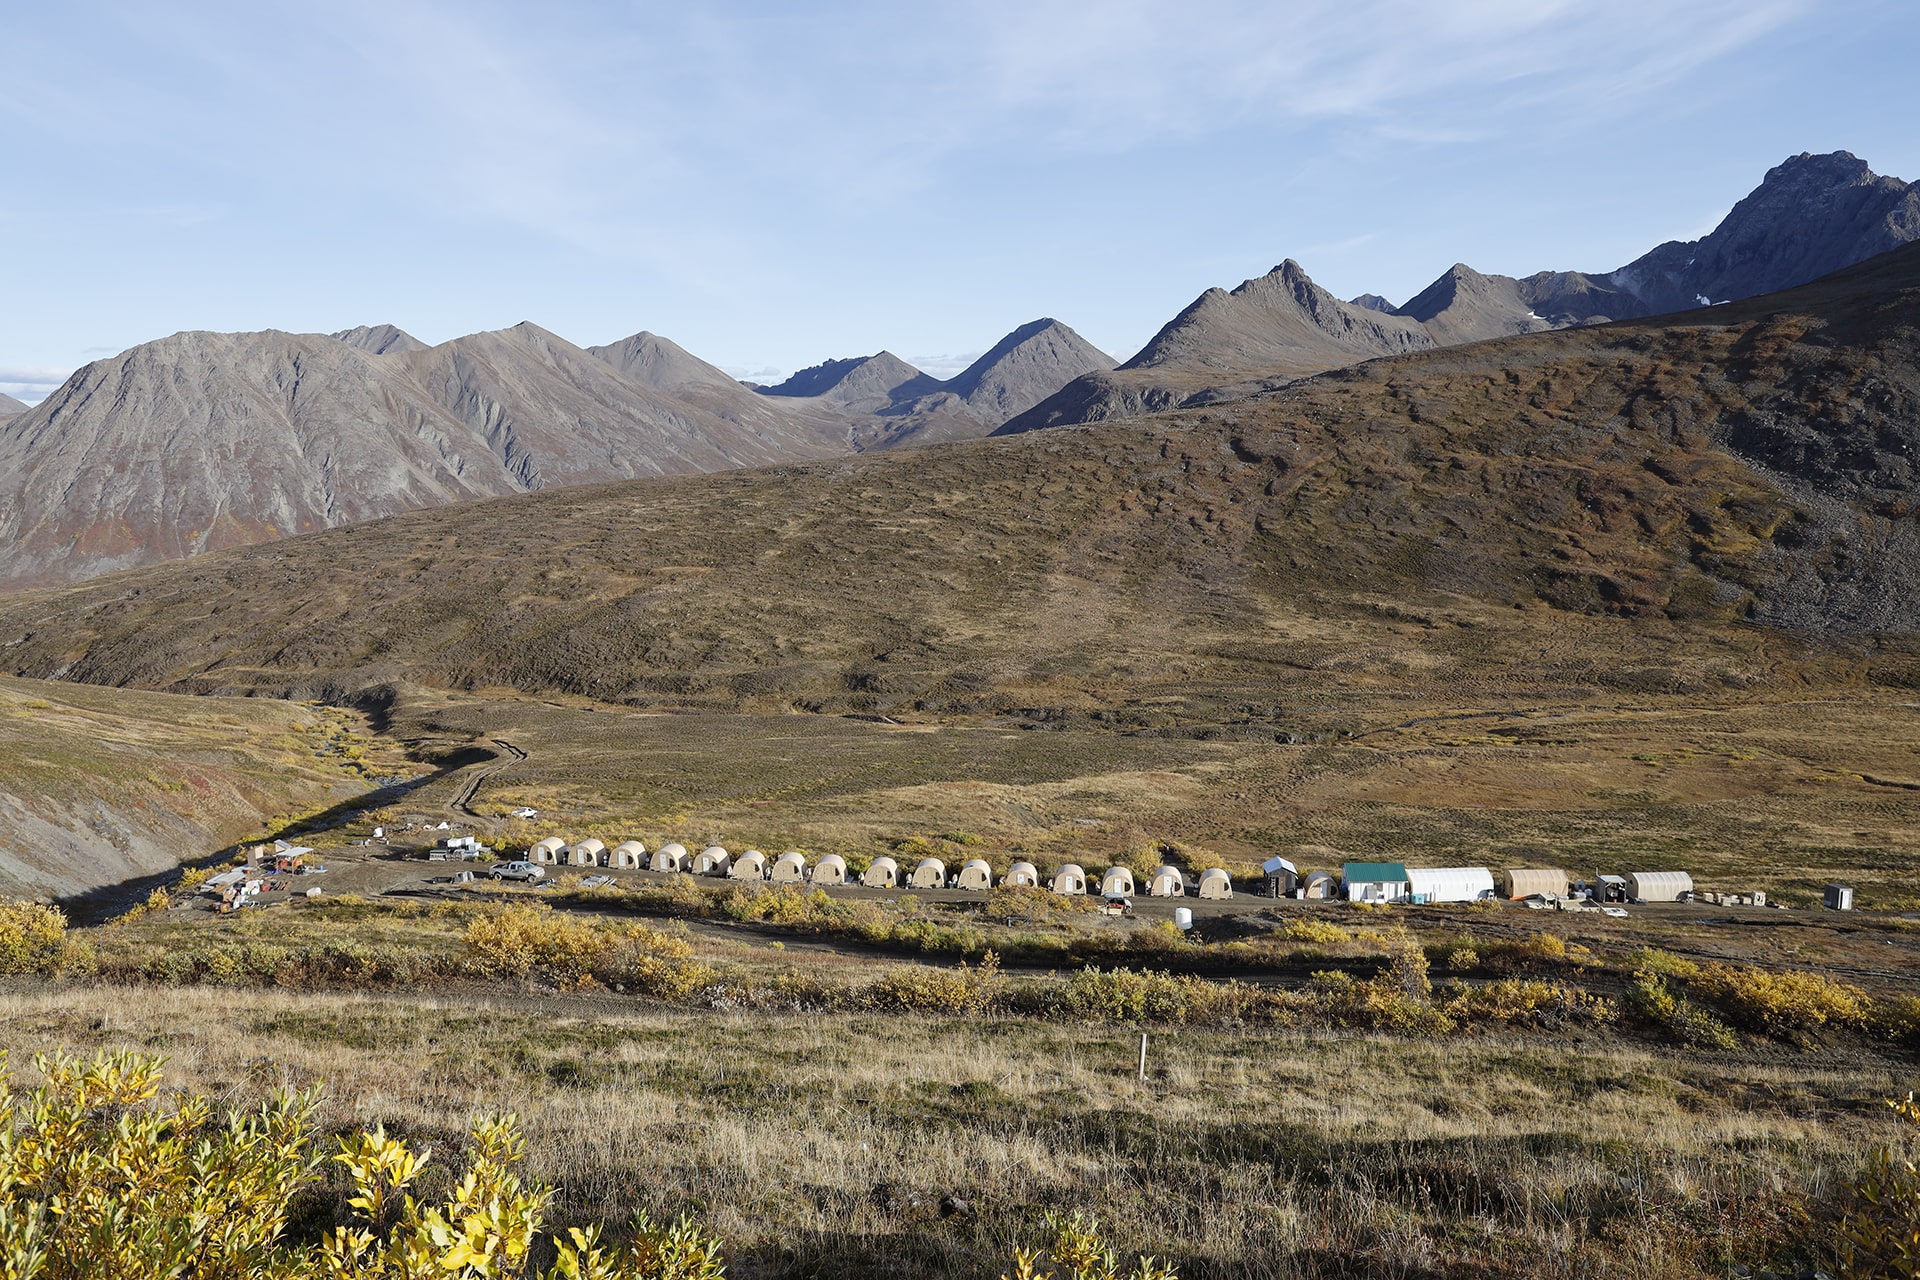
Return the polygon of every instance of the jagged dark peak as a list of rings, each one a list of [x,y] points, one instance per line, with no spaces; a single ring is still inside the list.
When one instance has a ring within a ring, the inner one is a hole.
[[[1348,300],[1349,305],[1381,313],[1392,314],[1397,310],[1388,299],[1380,295],[1372,293],[1365,293]]]
[[[331,334],[332,338],[376,355],[411,352],[426,349],[428,345],[390,323],[370,326],[363,325]]]
[[[939,391],[941,383],[885,349],[871,356],[829,361],[800,371],[779,385],[760,392],[765,395],[818,398],[855,412],[877,412],[895,404]]]

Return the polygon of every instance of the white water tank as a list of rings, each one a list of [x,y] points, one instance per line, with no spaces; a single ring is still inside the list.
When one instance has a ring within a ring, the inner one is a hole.
[[[1191,929],[1193,921],[1192,910],[1187,907],[1177,907],[1174,913],[1174,922],[1179,930],[1186,931]]]

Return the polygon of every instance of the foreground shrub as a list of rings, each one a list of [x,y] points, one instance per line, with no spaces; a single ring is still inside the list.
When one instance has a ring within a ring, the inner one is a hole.
[[[1792,971],[1775,973],[1756,967],[1714,963],[1703,966],[1689,984],[1692,991],[1714,1003],[1738,1025],[1762,1034],[1798,1042],[1829,1023],[1856,1028],[1866,1028],[1871,1004],[1859,988],[1815,973]]]
[[[278,1093],[254,1113],[232,1111],[216,1119],[208,1098],[189,1095],[158,1104],[162,1061],[148,1056],[104,1053],[88,1058],[37,1059],[44,1081],[23,1097],[0,1084],[0,1275],[10,1280],[347,1280],[353,1278],[477,1280],[536,1275],[545,1280],[721,1280],[719,1247],[685,1220],[666,1228],[639,1217],[630,1245],[602,1248],[596,1227],[552,1240],[557,1262],[544,1274],[527,1267],[551,1193],[515,1173],[526,1147],[511,1117],[474,1126],[462,1176],[443,1203],[422,1202],[410,1193],[430,1159],[380,1130],[345,1137],[335,1158],[352,1177],[354,1223],[333,1229],[315,1248],[286,1243],[288,1206],[323,1164],[312,1123],[318,1092]]]
[[[713,970],[693,959],[691,944],[684,938],[639,924],[613,926],[570,919],[550,910],[515,906],[483,915],[470,922],[464,940],[469,959],[480,972],[493,976],[523,979],[536,976],[564,987],[579,987],[593,980],[667,1000],[683,1000],[713,980]]]
[[[1912,1280],[1920,1275],[1920,1170],[1912,1160],[1900,1158],[1887,1148],[1877,1149],[1864,1176],[1847,1186],[1847,1203],[1836,1235],[1841,1280]],[[1903,1102],[1888,1101],[1895,1112],[1915,1127],[1920,1129],[1920,1104],[1910,1092]]]
[[[1573,1024],[1593,1026],[1613,1022],[1617,1012],[1605,998],[1561,984],[1535,979],[1507,978],[1474,987],[1454,987],[1443,1006],[1446,1015],[1462,1023],[1484,1022],[1552,1028]]]
[[[1174,1268],[1147,1255],[1137,1259],[1131,1269],[1123,1273],[1118,1257],[1102,1238],[1097,1219],[1083,1218],[1077,1213],[1067,1217],[1049,1215],[1044,1223],[1052,1239],[1044,1251],[1016,1248],[1014,1256],[1015,1268],[1011,1276],[1003,1275],[1001,1280],[1179,1280]],[[1046,1270],[1039,1269],[1043,1260],[1050,1264]]]
[[[1078,1020],[1179,1023],[1217,1020],[1234,995],[1230,986],[1189,976],[1121,968],[1106,970],[1091,968],[1076,971],[1054,998],[1054,1011],[1060,1016]]]
[[[1658,973],[1638,972],[1622,998],[1625,1009],[1640,1021],[1663,1031],[1679,1042],[1690,1047],[1725,1051],[1734,1049],[1738,1042],[1733,1030],[1710,1012],[1702,1009],[1672,991],[1663,975]]]
[[[0,975],[50,973],[67,965],[75,954],[69,951],[66,916],[56,908],[21,899],[0,899]]]
[[[1290,940],[1323,945],[1335,945],[1351,941],[1351,935],[1346,929],[1327,921],[1312,919],[1302,919],[1289,924],[1283,931],[1283,936]]]
[[[986,1013],[996,1004],[1004,982],[996,953],[988,952],[978,966],[961,965],[951,968],[907,964],[890,969],[861,992],[860,1002],[868,1008],[886,1011],[945,1015],[968,1015]]]

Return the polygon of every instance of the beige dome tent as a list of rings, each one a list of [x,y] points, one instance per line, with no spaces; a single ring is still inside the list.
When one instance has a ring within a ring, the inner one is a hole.
[[[657,872],[686,872],[692,868],[693,861],[685,847],[677,842],[669,842],[655,851],[650,862],[650,869]]]
[[[1569,891],[1569,876],[1563,869],[1508,869],[1502,873],[1504,896],[1510,899],[1521,899],[1536,895],[1565,898]]]
[[[726,876],[730,871],[731,856],[725,848],[715,845],[705,849],[693,860],[692,867],[693,873],[697,875]],[[663,847],[662,852],[680,847],[671,844]]]
[[[784,852],[777,857],[770,871],[769,878],[775,884],[801,883],[805,881],[807,864],[803,854],[796,850],[790,850]]]
[[[1132,897],[1135,892],[1135,884],[1133,874],[1129,868],[1122,866],[1114,866],[1107,869],[1101,879],[1101,893],[1105,896]]]
[[[619,869],[643,869],[647,864],[647,850],[642,842],[630,840],[620,844],[613,851],[610,865]]]
[[[873,860],[861,878],[861,882],[865,887],[890,889],[899,886],[899,868],[895,859],[884,855]]]
[[[992,874],[990,864],[983,859],[973,858],[966,861],[959,870],[957,885],[959,889],[975,891],[986,891],[992,889]]]
[[[1149,895],[1155,897],[1184,897],[1186,893],[1186,885],[1183,875],[1179,869],[1170,865],[1162,865],[1153,874],[1149,882]]]
[[[729,878],[737,880],[764,880],[767,874],[766,857],[760,850],[749,849],[733,860],[726,873]]]
[[[1314,871],[1307,874],[1301,885],[1301,892],[1304,899],[1317,900],[1328,900],[1337,897],[1339,886],[1339,880],[1328,871]]]
[[[1198,883],[1198,896],[1203,899],[1218,900],[1233,898],[1233,888],[1231,878],[1225,870],[1220,868],[1210,868],[1201,873]]]
[[[570,865],[591,867],[600,865],[600,859],[605,850],[605,843],[595,838],[590,838],[573,846],[568,852],[568,861]]]
[[[1689,873],[1674,871],[1655,872],[1629,872],[1626,877],[1627,891],[1630,898],[1639,902],[1676,902],[1693,893],[1693,883]]]
[[[811,881],[816,885],[844,885],[847,881],[847,866],[844,858],[837,854],[828,854],[823,856],[815,866]]]
[[[1002,887],[1037,887],[1039,883],[1039,875],[1037,869],[1030,861],[1015,861],[1002,881]]]
[[[912,873],[910,883],[914,888],[945,888],[946,870],[944,862],[937,858],[929,857],[921,859]]]
[[[548,837],[537,842],[527,850],[525,860],[536,864],[549,865],[559,863],[567,846],[565,840],[558,837]]]
[[[1068,863],[1059,868],[1053,877],[1051,885],[1053,892],[1064,895],[1079,895],[1087,893],[1087,883],[1084,869],[1077,864]]]

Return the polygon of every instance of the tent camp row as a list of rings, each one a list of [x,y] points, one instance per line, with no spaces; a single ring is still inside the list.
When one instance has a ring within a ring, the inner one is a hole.
[[[679,842],[671,842],[650,853],[640,841],[626,841],[609,851],[601,840],[591,838],[572,845],[557,837],[549,837],[528,848],[524,859],[537,864],[676,872],[779,884],[808,883],[822,886],[856,884],[871,888],[951,888],[984,892],[996,886],[1046,887],[1061,895],[1133,896],[1138,890],[1133,872],[1125,866],[1109,867],[1095,882],[1081,865],[1067,863],[1045,878],[1031,862],[1017,861],[998,880],[987,860],[973,857],[951,872],[942,858],[924,857],[906,872],[894,857],[879,856],[855,877],[840,854],[826,854],[810,865],[802,852],[790,849],[769,862],[765,853],[749,849],[736,856],[720,845],[709,846],[695,856]],[[1147,880],[1147,894],[1154,897],[1186,897],[1189,891],[1188,877],[1179,868],[1163,864]],[[1191,887],[1200,898],[1214,900],[1233,897],[1232,880],[1224,869],[1212,868],[1202,871]]]
[[[1338,881],[1328,872],[1313,872],[1301,878],[1284,859],[1267,863],[1270,882],[1283,877],[1294,885],[1292,896],[1307,898],[1333,898],[1372,903],[1405,902],[1412,904],[1469,902],[1504,898],[1513,900],[1536,897],[1555,899],[1573,896],[1574,890],[1566,870],[1549,868],[1511,868],[1498,875],[1483,867],[1412,868],[1398,862],[1345,862]],[[1631,872],[1624,876],[1601,875],[1589,891],[1596,901],[1652,903],[1689,900],[1695,891],[1688,872]],[[1284,871],[1276,875],[1275,862],[1284,863]]]

